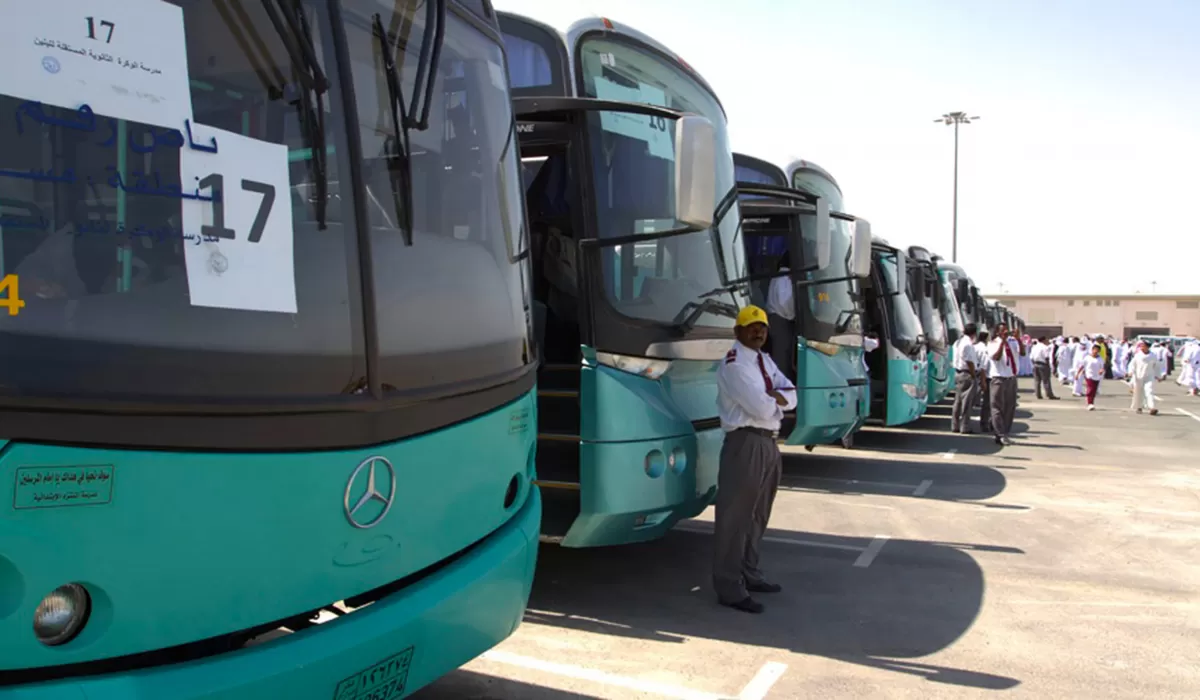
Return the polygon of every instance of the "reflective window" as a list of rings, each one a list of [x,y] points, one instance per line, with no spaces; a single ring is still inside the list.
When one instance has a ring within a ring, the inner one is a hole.
[[[428,128],[402,128],[415,91],[425,31],[425,4],[387,0],[345,0],[348,40],[357,99],[371,227],[382,380],[388,390],[435,389],[498,378],[523,367],[532,358],[527,249],[521,170],[501,45],[449,11],[444,44],[433,78]],[[394,66],[398,94],[390,94],[386,54]],[[414,187],[411,203],[405,200],[405,184],[409,170]]]
[[[953,289],[952,285],[948,280],[942,283],[943,290],[941,310],[947,331],[947,340],[951,345],[957,341],[965,331],[965,327]]]
[[[321,81],[333,71],[325,3],[302,0],[290,6],[288,22],[273,23],[261,3],[239,3],[237,12],[208,0],[175,0],[183,8],[192,113],[190,124],[149,125],[104,114],[31,103],[20,94],[0,97],[0,269],[17,277],[26,306],[16,315],[0,314],[0,391],[24,395],[200,397],[300,397],[341,393],[364,373],[353,223],[336,194],[339,176],[347,170],[337,81]],[[248,284],[244,270],[267,270]],[[310,43],[316,66],[306,59],[305,45]],[[33,2],[27,11],[51,11]]]
[[[885,288],[882,292],[889,298],[888,310],[889,322],[891,326],[892,341],[898,345],[912,345],[923,335],[920,319],[913,307],[913,303],[908,294],[899,294],[897,255],[893,252],[876,257],[881,270]]]
[[[804,332],[811,339],[853,346],[862,346],[862,320],[857,311],[860,307],[854,296],[852,282],[848,280],[852,236],[851,223],[843,219],[830,217],[830,265],[808,274],[813,281],[834,280],[825,284],[814,284],[808,288],[808,312],[805,317]],[[831,212],[841,212],[843,208],[841,193],[835,184],[813,170],[797,170],[792,173],[792,186],[827,200]],[[815,251],[816,247],[815,216],[802,217],[802,231],[807,247]]]
[[[549,55],[541,45],[522,37],[505,33],[504,37],[509,73],[513,88],[535,87],[551,85],[553,80]]]
[[[616,113],[592,113],[589,120],[598,229],[602,238],[669,230],[680,225],[674,220],[674,126],[668,118]],[[634,263],[639,254],[630,245],[604,249],[604,277],[609,301],[622,314],[665,323],[673,321],[690,304],[700,303],[702,296],[722,285],[722,264],[730,279],[745,276],[745,255],[740,237],[740,214],[736,204],[712,230],[675,237],[665,248],[671,252],[671,260],[644,267]],[[657,105],[704,116],[713,122],[717,137],[716,202],[734,187],[734,171],[724,115],[714,96],[678,65],[631,43],[598,38],[585,40],[581,53],[583,80],[581,93],[587,97]],[[697,321],[700,326],[732,327],[734,318],[708,312]],[[739,292],[733,300],[739,306],[749,302]]]

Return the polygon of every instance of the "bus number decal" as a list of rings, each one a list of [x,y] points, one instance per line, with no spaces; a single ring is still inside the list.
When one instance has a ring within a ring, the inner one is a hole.
[[[15,274],[7,274],[0,281],[0,307],[6,307],[10,316],[14,316],[18,314],[21,308],[25,307],[25,301],[20,298],[19,287],[19,277]]]
[[[409,648],[341,681],[334,690],[333,700],[390,700],[403,696],[414,652],[414,646]]]

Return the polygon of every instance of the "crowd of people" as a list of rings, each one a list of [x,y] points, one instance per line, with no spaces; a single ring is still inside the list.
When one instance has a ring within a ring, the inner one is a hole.
[[[970,412],[981,403],[980,424],[982,432],[991,432],[998,444],[1008,444],[1007,431],[1015,405],[1015,396],[1010,402],[1012,376],[1034,376],[1037,399],[1059,400],[1054,391],[1054,377],[1063,386],[1070,387],[1073,396],[1085,398],[1087,410],[1095,410],[1095,400],[1103,380],[1122,380],[1132,395],[1131,409],[1157,415],[1154,385],[1175,373],[1177,363],[1182,368],[1175,381],[1193,396],[1200,396],[1200,340],[1191,338],[1175,348],[1169,343],[1129,339],[1122,341],[1103,335],[1044,338],[1019,337],[1000,324],[991,335],[971,326],[955,346],[955,371],[959,389],[952,415],[952,430],[969,434]],[[994,392],[1000,387],[1005,395],[998,398]]]

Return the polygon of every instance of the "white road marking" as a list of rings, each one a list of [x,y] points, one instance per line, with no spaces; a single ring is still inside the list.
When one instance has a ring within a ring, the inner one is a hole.
[[[931,480],[923,480],[916,488],[913,492],[913,496],[919,497],[924,496],[932,485],[933,481]]]
[[[876,535],[867,547],[853,564],[854,567],[865,568],[869,567],[889,538],[888,536]]]
[[[856,546],[779,537],[765,536],[762,541],[775,543],[850,551],[865,553],[870,547],[870,543],[865,547]],[[697,527],[693,525],[685,525],[681,523],[674,526],[676,530],[698,534],[712,535],[714,530],[710,527]]]
[[[951,449],[941,454],[942,458],[946,460],[950,460],[954,459],[957,449]]]
[[[758,672],[750,682],[746,685],[738,696],[738,700],[764,700],[772,687],[787,670],[787,665],[779,662],[768,662]]]
[[[1176,408],[1177,411],[1183,414],[1188,416],[1197,421],[1200,422],[1200,416],[1190,412],[1182,408]]]
[[[540,660],[493,649],[481,655],[485,660],[584,681],[682,700],[728,700],[726,696],[650,681],[620,676],[582,667]]]

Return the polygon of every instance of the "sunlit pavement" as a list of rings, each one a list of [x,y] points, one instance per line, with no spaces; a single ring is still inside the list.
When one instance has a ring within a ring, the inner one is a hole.
[[[1061,402],[1035,400],[1030,380],[1023,380],[1013,445],[1001,448],[986,437],[949,435],[949,404],[937,406],[909,428],[865,430],[854,449],[786,450],[784,478],[764,550],[764,567],[785,592],[758,597],[769,608],[760,616],[718,607],[709,588],[711,510],[655,544],[600,550],[571,550],[544,545],[528,616],[513,637],[497,649],[413,696],[423,700],[485,698],[530,700],[576,698],[918,698],[993,695],[1046,698],[1200,698],[1200,402],[1169,380],[1160,386],[1160,416],[1134,415],[1124,383],[1105,381],[1094,413],[1061,386]]]

